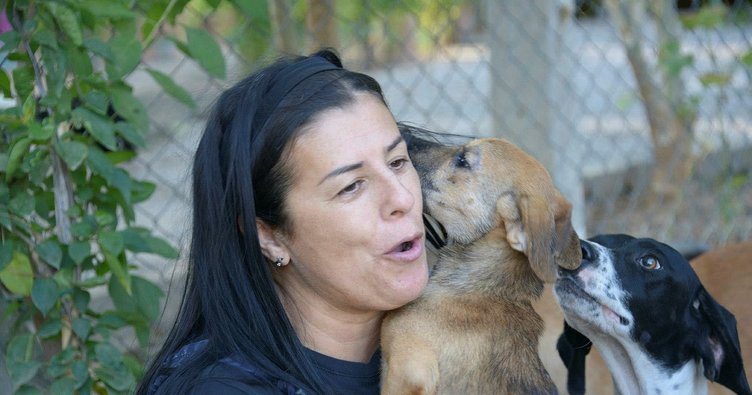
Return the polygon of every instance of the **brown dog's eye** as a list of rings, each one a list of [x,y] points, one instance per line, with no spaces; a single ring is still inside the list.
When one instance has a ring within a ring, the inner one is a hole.
[[[465,152],[459,152],[455,157],[454,163],[456,167],[470,169],[470,165],[465,156]]]
[[[661,265],[659,261],[655,256],[651,255],[647,255],[638,259],[638,263],[644,268],[650,270],[656,270],[661,268]]]

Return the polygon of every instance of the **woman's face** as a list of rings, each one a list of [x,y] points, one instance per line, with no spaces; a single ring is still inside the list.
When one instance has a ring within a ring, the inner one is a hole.
[[[424,228],[422,220],[422,202],[419,178],[409,159],[406,146],[388,109],[374,96],[356,93],[357,100],[343,108],[327,110],[316,117],[290,148],[289,167],[292,173],[292,183],[285,206],[291,224],[289,232],[280,237],[291,258],[291,264],[277,270],[277,280],[281,287],[310,302],[320,301],[339,310],[355,312],[385,311],[400,307],[418,296],[427,283],[427,262],[424,244]]]

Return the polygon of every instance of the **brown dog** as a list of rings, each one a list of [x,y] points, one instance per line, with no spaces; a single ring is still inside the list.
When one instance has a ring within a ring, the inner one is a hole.
[[[746,362],[752,358],[752,309],[748,301],[749,286],[752,282],[752,240],[719,247],[693,259],[689,262],[703,285],[716,301],[726,307],[736,318],[742,357]],[[543,362],[559,389],[564,393],[566,388],[567,371],[556,352],[556,341],[561,333],[563,316],[552,295],[550,287],[546,287],[544,295],[535,305],[536,310],[543,318],[546,324],[546,328],[540,344],[540,351]],[[607,366],[595,348],[588,355],[586,361],[586,393],[597,394],[605,394],[614,393],[612,381]],[[733,392],[717,383],[708,383],[708,394],[733,394]],[[744,368],[747,376],[752,378],[752,365],[748,364]]]
[[[419,299],[387,316],[381,329],[383,361],[382,394],[498,394],[555,393],[556,389],[538,356],[537,344],[543,329],[543,322],[533,309],[532,302],[540,296],[544,282],[555,279],[556,265],[572,269],[579,265],[581,257],[579,240],[570,222],[571,205],[559,194],[542,164],[509,142],[498,139],[480,139],[461,146],[444,146],[406,137],[412,160],[421,177],[425,211],[445,227],[449,245],[439,250],[427,288]]]

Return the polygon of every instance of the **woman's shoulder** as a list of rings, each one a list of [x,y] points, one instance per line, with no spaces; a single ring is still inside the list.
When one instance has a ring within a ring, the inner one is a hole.
[[[242,363],[230,358],[225,358],[210,365],[202,371],[191,390],[192,394],[226,394],[231,395],[238,394],[273,394],[277,395],[284,394],[295,394],[295,389],[285,383],[267,377],[258,369],[247,363]]]
[[[192,394],[265,394],[296,394],[298,389],[286,382],[270,376],[261,369],[249,362],[243,361],[230,357],[225,357],[205,366],[194,378],[190,380],[191,384],[188,392]],[[183,347],[165,362],[167,368],[174,371],[203,351],[208,343],[204,340],[188,344]],[[172,387],[180,384],[169,379],[169,374],[158,377],[152,385],[149,393],[157,395],[173,393]]]

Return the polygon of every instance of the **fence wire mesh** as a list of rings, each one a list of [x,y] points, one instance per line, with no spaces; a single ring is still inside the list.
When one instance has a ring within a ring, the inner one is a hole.
[[[752,1],[670,3],[668,17],[655,9],[656,2],[629,0],[588,1],[366,0],[357,2],[329,0],[262,0],[225,2],[191,1],[178,25],[206,28],[222,46],[227,72],[226,79],[211,78],[168,39],[158,39],[142,59],[143,67],[129,77],[137,96],[147,105],[152,127],[146,148],[141,150],[129,169],[135,177],[151,180],[158,185],[155,195],[138,209],[139,221],[173,242],[182,252],[179,262],[137,257],[145,273],[166,285],[182,272],[190,230],[190,169],[192,156],[210,106],[221,90],[281,53],[306,53],[329,45],[341,54],[346,67],[372,74],[382,85],[395,118],[438,131],[477,137],[494,136],[513,140],[544,163],[563,192],[574,204],[576,226],[582,237],[602,233],[629,233],[681,244],[717,245],[752,238]],[[197,108],[188,108],[154,86],[143,69],[147,67],[166,73],[193,95]],[[689,143],[691,172],[663,174],[667,158]],[[669,104],[669,117],[683,126],[678,136],[666,132],[655,105]],[[660,188],[667,181],[676,181],[670,194]]]

